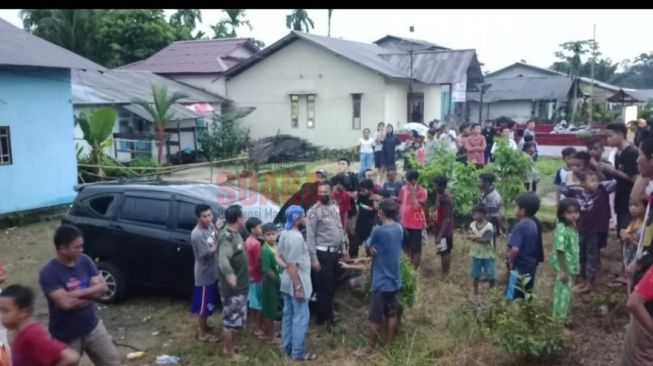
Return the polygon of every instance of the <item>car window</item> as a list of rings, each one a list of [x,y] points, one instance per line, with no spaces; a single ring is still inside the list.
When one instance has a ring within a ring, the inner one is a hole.
[[[104,196],[92,198],[89,202],[89,206],[92,210],[94,212],[100,215],[106,215],[110,206],[114,200],[114,196],[113,195],[109,196]]]
[[[169,202],[170,201],[150,198],[126,197],[120,213],[121,220],[122,219],[157,225],[165,226],[168,218]]]
[[[195,205],[190,203],[184,202],[179,202],[177,218],[177,228],[183,230],[192,231],[194,228],[197,222],[195,211]]]

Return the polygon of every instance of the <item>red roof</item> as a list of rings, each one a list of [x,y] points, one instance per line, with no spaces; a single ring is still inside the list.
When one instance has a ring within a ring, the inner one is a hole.
[[[125,65],[119,68],[133,70],[145,70],[160,74],[185,73],[221,73],[243,61],[245,59],[232,56],[230,55],[239,48],[243,47],[255,53],[259,49],[247,38],[223,38],[225,39],[182,41],[175,42],[146,59]]]

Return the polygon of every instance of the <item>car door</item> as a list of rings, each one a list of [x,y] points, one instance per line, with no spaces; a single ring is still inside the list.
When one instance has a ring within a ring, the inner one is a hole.
[[[171,194],[166,193],[134,192],[126,192],[123,196],[122,204],[117,219],[114,224],[114,228],[125,242],[120,246],[123,250],[122,256],[127,261],[131,280],[137,283],[167,287],[175,286],[175,263],[177,247],[175,243],[171,241],[170,231],[172,214],[172,207]]]

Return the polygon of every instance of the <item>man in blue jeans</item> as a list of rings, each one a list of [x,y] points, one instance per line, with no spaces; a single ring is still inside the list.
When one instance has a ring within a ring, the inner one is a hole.
[[[281,235],[279,240],[278,251],[279,262],[283,263],[284,270],[281,276],[280,289],[283,295],[284,303],[282,318],[282,333],[281,352],[295,360],[311,361],[317,358],[316,354],[305,351],[304,344],[310,316],[308,302],[313,290],[311,280],[311,260],[308,246],[300,231],[305,224],[305,214],[304,209],[294,204],[285,211],[285,230]]]

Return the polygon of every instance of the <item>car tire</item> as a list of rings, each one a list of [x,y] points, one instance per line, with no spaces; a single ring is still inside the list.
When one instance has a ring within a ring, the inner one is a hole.
[[[105,295],[98,299],[98,302],[105,303],[115,303],[123,299],[126,293],[126,283],[120,270],[116,266],[109,262],[101,262],[97,264],[98,270],[107,283],[108,290]]]

